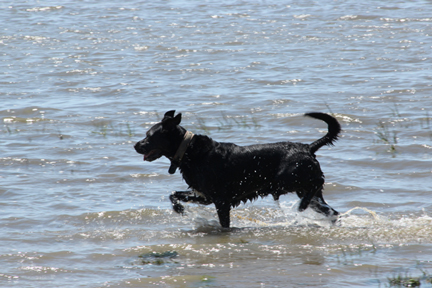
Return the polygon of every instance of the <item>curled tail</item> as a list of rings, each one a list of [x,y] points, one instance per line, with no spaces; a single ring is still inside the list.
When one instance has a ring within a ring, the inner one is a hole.
[[[336,140],[338,139],[338,135],[341,131],[341,127],[337,120],[333,117],[327,114],[318,112],[312,112],[310,113],[306,113],[305,116],[308,116],[317,119],[321,120],[327,123],[328,127],[328,132],[326,135],[310,144],[310,150],[313,154],[314,153],[323,146],[326,145],[333,145]]]

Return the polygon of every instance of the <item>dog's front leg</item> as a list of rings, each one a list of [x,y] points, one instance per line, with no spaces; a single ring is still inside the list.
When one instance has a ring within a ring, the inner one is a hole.
[[[173,208],[174,211],[180,214],[183,214],[184,212],[184,206],[181,204],[180,203],[179,194],[180,196],[182,192],[183,193],[187,192],[189,191],[176,191],[172,193],[169,198],[172,204]]]
[[[215,204],[220,223],[223,228],[229,228],[230,226],[230,203],[228,202],[215,202]]]
[[[195,191],[175,191],[169,197],[172,203],[174,211],[178,213],[183,214],[184,212],[184,207],[180,202],[180,201],[184,202],[188,202],[206,205],[208,205],[212,203],[213,202],[200,193]]]

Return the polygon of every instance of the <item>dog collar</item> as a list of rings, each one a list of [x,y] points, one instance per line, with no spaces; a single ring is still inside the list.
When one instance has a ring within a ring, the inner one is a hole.
[[[174,156],[171,160],[171,164],[169,169],[168,172],[173,175],[180,164],[180,163],[194,135],[191,131],[187,131],[186,132],[181,143]]]

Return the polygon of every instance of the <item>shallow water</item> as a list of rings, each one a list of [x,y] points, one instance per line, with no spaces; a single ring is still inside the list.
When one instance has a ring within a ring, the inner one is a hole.
[[[431,287],[432,267],[432,172],[431,23],[432,7],[428,1],[410,2],[335,1],[330,3],[253,1],[202,1],[198,3],[179,1],[130,1],[102,3],[98,1],[16,1],[0,5],[0,99],[0,228],[0,287],[228,287],[390,287],[389,277],[420,277],[421,287]],[[220,230],[214,208],[188,204],[186,217],[172,212],[168,197],[171,191],[187,189],[179,174],[169,175],[167,159],[145,164],[132,145],[144,136],[147,129],[172,108],[183,113],[183,126],[195,133],[206,134],[217,140],[246,144],[285,141],[312,142],[327,132],[324,123],[301,116],[304,112],[317,111],[333,113],[343,126],[343,134],[334,147],[324,147],[316,153],[326,176],[325,199],[344,216],[334,225],[308,210],[297,214],[298,200],[295,195],[282,196],[279,204],[266,198],[238,207],[231,212],[233,230],[229,232]]]

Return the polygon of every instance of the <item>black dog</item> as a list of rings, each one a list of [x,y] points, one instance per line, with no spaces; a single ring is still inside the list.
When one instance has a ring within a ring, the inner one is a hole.
[[[324,176],[315,155],[316,151],[324,145],[332,145],[337,139],[341,129],[337,120],[328,114],[320,113],[308,113],[304,115],[327,122],[329,132],[323,137],[309,144],[286,142],[245,146],[238,146],[234,144],[217,142],[204,135],[195,135],[179,125],[181,121],[181,114],[174,115],[175,111],[167,111],[160,123],[155,124],[146,134],[146,138],[136,143],[135,148],[137,152],[144,155],[144,161],[153,161],[164,156],[172,161],[168,173],[173,174],[179,166],[184,179],[193,191],[176,191],[170,197],[174,210],[181,214],[184,209],[179,201],[197,203],[206,205],[215,203],[221,226],[228,229],[230,225],[230,209],[239,205],[241,201],[254,200],[259,196],[263,197],[271,194],[276,201],[281,195],[291,192],[296,192],[301,201],[298,211],[303,211],[309,206],[314,210],[328,216],[335,216],[339,214],[324,201],[322,192],[324,183]]]

